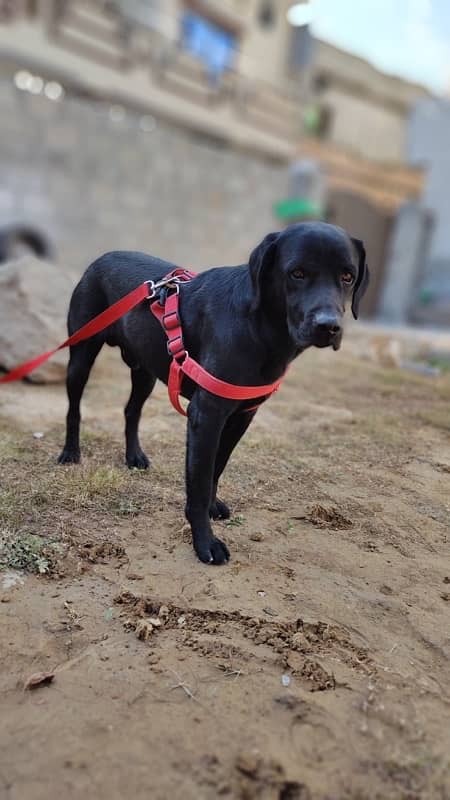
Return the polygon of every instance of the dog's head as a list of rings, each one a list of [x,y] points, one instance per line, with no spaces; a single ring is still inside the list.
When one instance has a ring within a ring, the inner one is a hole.
[[[342,325],[346,302],[350,301],[353,315],[357,319],[361,300],[369,284],[369,274],[363,242],[349,236],[343,229],[324,223],[301,223],[293,225],[278,233],[269,234],[250,256],[249,264],[254,290],[252,309],[264,308],[271,312],[285,315],[289,334],[295,346],[302,350],[310,346],[339,348],[342,340]]]

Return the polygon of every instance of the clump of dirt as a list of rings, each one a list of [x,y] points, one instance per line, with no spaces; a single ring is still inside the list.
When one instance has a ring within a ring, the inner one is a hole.
[[[108,541],[97,542],[89,541],[85,541],[78,545],[78,553],[81,558],[93,564],[100,563],[106,564],[112,557],[118,559],[121,564],[128,563],[128,558],[125,549],[122,545]]]
[[[306,680],[310,683],[310,692],[319,691],[336,690],[336,680],[333,674],[328,673],[318,662],[307,659],[303,663],[300,668],[292,670],[292,674],[300,677]]]
[[[307,786],[296,781],[286,780],[285,770],[281,764],[272,759],[265,759],[256,751],[244,751],[236,758],[235,767],[237,777],[236,796],[241,800],[251,800],[256,797],[262,800],[310,800],[311,794]]]
[[[233,612],[177,606],[170,602],[137,595],[128,590],[122,590],[113,601],[120,606],[125,606],[125,628],[136,630],[141,630],[143,618],[147,617],[147,623],[160,626],[162,630],[177,631],[179,644],[216,659],[222,667],[226,661],[239,658],[243,662],[253,659],[255,655],[253,651],[245,648],[245,639],[258,647],[263,646],[272,651],[272,657],[276,663],[307,682],[309,691],[324,691],[336,688],[336,679],[322,665],[306,656],[317,655],[336,658],[367,674],[375,674],[376,668],[364,649],[354,645],[348,633],[337,626],[331,626],[321,622],[308,623],[299,618],[290,623],[274,621],[244,615],[237,611]],[[150,638],[139,634],[137,638]],[[238,645],[240,639],[243,645]]]
[[[329,528],[335,530],[343,530],[351,528],[353,524],[352,520],[344,516],[336,507],[332,506],[327,507],[320,504],[316,504],[306,511],[305,514],[295,516],[293,519],[305,520],[320,528]]]
[[[155,628],[150,621],[141,619],[136,622],[135,627],[135,631],[137,638],[141,640],[146,641],[151,637]]]

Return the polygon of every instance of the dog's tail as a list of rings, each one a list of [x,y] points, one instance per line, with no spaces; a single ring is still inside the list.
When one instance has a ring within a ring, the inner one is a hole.
[[[18,246],[27,248],[39,258],[51,258],[53,255],[53,248],[48,238],[39,231],[27,226],[18,224],[0,228],[0,263],[14,258],[15,250]]]

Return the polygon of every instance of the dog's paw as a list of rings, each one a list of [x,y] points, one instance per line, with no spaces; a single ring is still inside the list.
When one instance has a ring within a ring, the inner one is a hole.
[[[148,458],[142,450],[139,450],[134,453],[130,454],[126,456],[126,462],[127,466],[131,469],[136,468],[141,470],[145,470],[149,468],[150,462]]]
[[[72,450],[64,448],[57,460],[58,463],[62,465],[67,464],[78,464],[80,461],[80,450]]]
[[[211,537],[205,542],[194,544],[195,550],[199,559],[204,563],[216,565],[221,565],[226,563],[230,558],[230,553],[224,542],[215,537]]]
[[[230,518],[230,510],[226,504],[222,501],[216,498],[214,502],[211,505],[209,511],[209,516],[214,520],[225,520]]]

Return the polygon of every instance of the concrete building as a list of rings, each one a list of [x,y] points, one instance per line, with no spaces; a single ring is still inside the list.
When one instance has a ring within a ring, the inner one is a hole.
[[[54,241],[59,256],[79,268],[103,250],[122,247],[152,251],[180,263],[195,266],[243,261],[257,240],[276,225],[272,211],[273,202],[284,193],[287,168],[302,129],[302,111],[297,84],[290,77],[287,50],[290,28],[285,15],[289,0],[89,0],[0,0],[0,112],[3,120],[0,144],[0,216],[3,223],[25,221],[40,227]]]
[[[424,87],[381,72],[365,60],[318,40],[315,49],[311,93],[311,126],[317,135],[324,143],[331,144],[374,162],[406,162],[406,146],[407,126],[410,113],[417,100],[429,94]]]
[[[3,118],[0,145],[0,217],[4,223],[26,221],[40,227],[54,241],[59,256],[79,268],[103,250],[117,248],[144,249],[190,267],[243,261],[260,237],[288,221],[275,218],[274,208],[289,192],[288,164],[300,156],[321,162],[329,191],[329,218],[367,241],[372,272],[377,275],[367,309],[376,311],[387,244],[395,215],[404,201],[421,193],[421,172],[402,166],[407,109],[422,89],[381,74],[361,60],[312,39],[307,29],[292,29],[285,14],[293,0],[0,0],[0,112]],[[319,112],[314,138],[303,139],[311,76],[314,104]]]
[[[450,209],[449,196],[450,174],[450,101],[445,98],[425,98],[418,102],[412,113],[408,130],[408,155],[410,163],[417,167],[421,167],[425,172],[425,183],[423,197],[423,206],[434,217],[434,227],[418,293],[418,307],[415,315],[430,322],[449,324],[450,317]]]
[[[292,0],[122,0],[69,0],[0,0],[0,48],[3,75],[9,62],[10,69],[27,66],[43,77],[58,78],[65,87],[107,99],[117,104],[133,105],[164,118],[272,157],[286,160],[293,154],[293,144],[301,132],[302,120],[298,83],[289,75],[289,45],[291,29],[285,14]]]
[[[55,244],[58,257],[79,269],[104,250],[118,248],[143,249],[192,267],[243,261],[257,241],[277,224],[271,207],[285,191],[288,165],[302,129],[302,111],[297,84],[290,77],[286,43],[290,35],[285,13],[290,1],[240,0],[221,2],[214,0],[108,0],[0,0],[0,112],[3,120],[0,147],[0,217],[3,223],[26,221],[43,230]]]

